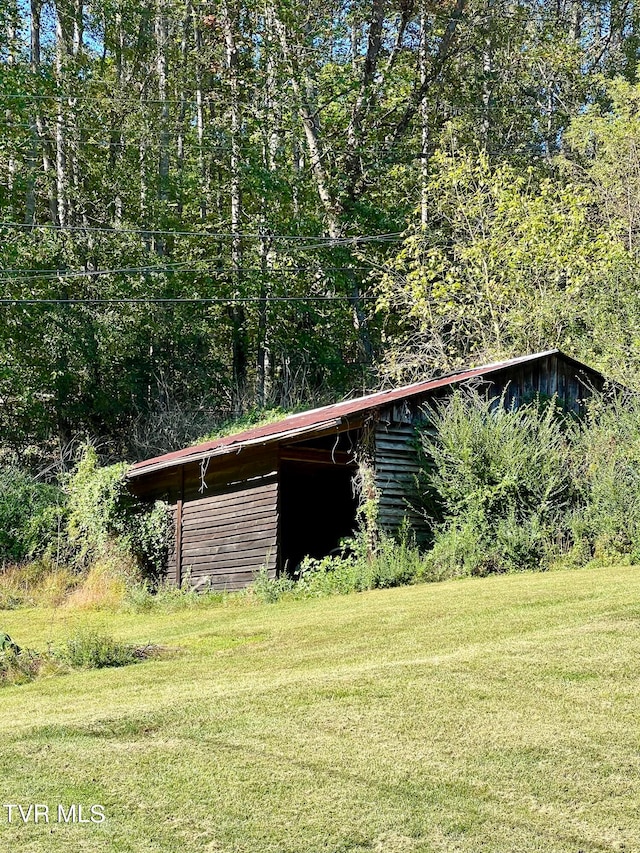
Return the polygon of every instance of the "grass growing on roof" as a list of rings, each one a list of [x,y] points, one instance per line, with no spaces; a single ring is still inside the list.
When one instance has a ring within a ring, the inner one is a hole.
[[[138,644],[151,641],[183,649],[176,657],[119,669],[78,672],[0,691],[0,802],[104,804],[107,818],[103,825],[10,825],[0,818],[0,848],[20,853],[80,850],[121,851],[229,851],[251,853],[444,851],[507,853],[637,850],[640,836],[640,700],[640,571],[631,567],[492,577],[261,606],[238,600],[180,613],[106,613],[40,609],[2,612],[2,628],[23,646],[38,647],[59,642],[77,629],[107,631],[121,641]]]

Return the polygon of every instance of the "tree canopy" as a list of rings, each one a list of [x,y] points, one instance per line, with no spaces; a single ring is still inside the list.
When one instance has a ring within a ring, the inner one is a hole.
[[[5,454],[38,464],[63,452],[77,437],[92,437],[111,455],[155,453],[200,436],[217,421],[265,406],[290,407],[479,360],[557,345],[628,382],[637,382],[639,315],[636,259],[639,221],[638,10],[634,3],[459,0],[207,1],[49,0],[0,0],[0,168],[0,262],[4,287],[0,305],[0,444]]]

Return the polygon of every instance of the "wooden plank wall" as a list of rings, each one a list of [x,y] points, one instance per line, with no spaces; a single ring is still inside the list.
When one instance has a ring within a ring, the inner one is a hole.
[[[544,398],[550,398],[556,395],[559,403],[568,411],[579,413],[583,408],[582,402],[590,396],[592,386],[599,390],[602,383],[596,375],[590,372],[580,370],[575,365],[556,355],[544,359],[516,366],[493,377],[487,377],[492,382],[491,395],[498,395],[506,388],[505,400],[508,405],[515,404],[516,408],[522,402],[530,402],[537,394]]]
[[[170,539],[169,543],[167,559],[166,580],[174,585],[180,582],[177,576],[176,545],[175,539],[177,508],[175,504],[169,508],[172,521],[170,522],[173,533]]]
[[[419,470],[415,427],[411,421],[411,414],[405,411],[401,415],[402,421],[398,423],[398,413],[391,409],[382,413],[376,425],[374,462],[375,466],[375,484],[380,496],[379,501],[379,524],[386,533],[395,534],[406,516],[419,542],[427,537],[428,529],[424,517],[413,509],[412,504],[415,491],[415,476]]]
[[[277,563],[278,485],[276,472],[234,485],[198,499],[184,502],[182,506],[181,535],[181,576],[190,577],[191,585],[197,588],[209,587],[220,590],[237,590],[252,582],[256,572],[265,565],[271,578],[275,576]],[[177,574],[174,557],[173,579],[177,580]]]
[[[424,419],[422,407],[451,393],[451,386],[436,390],[410,402],[401,401],[381,412],[375,428],[375,454],[376,486],[380,494],[379,517],[382,529],[390,533],[396,532],[405,515],[414,529],[419,543],[428,537],[429,529],[425,519],[412,508],[416,474],[419,470],[415,426]],[[553,354],[546,358],[512,367],[468,383],[491,396],[499,396],[506,387],[505,404],[518,406],[524,401],[531,401],[538,395],[550,398],[555,395],[567,411],[581,412],[583,401],[589,397],[591,387],[599,388],[602,384],[597,375]]]

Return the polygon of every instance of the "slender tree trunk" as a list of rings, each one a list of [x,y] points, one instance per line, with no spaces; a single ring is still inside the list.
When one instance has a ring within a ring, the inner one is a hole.
[[[278,128],[282,126],[282,120],[280,106],[277,96],[277,81],[275,57],[273,47],[277,40],[272,11],[267,9],[265,19],[265,45],[263,57],[265,89],[264,108],[264,119],[263,164],[266,171],[274,175],[277,169],[277,155],[280,144]],[[265,234],[260,245],[260,258],[261,272],[258,315],[256,373],[256,396],[259,407],[265,405],[268,391],[267,386],[269,371],[268,326],[269,307],[268,300],[273,262],[273,256],[269,249],[269,242]],[[261,229],[266,229],[269,198],[264,194],[261,200]]]
[[[203,96],[202,65],[200,57],[202,52],[202,34],[194,11],[194,29],[195,51],[196,56],[195,63],[196,99],[196,125],[198,144],[198,166],[200,178],[200,218],[203,222],[207,218],[210,190],[210,178],[205,157],[204,142],[204,109]]]
[[[230,204],[232,241],[231,246],[231,258],[233,289],[233,298],[238,299],[243,297],[243,277],[242,204],[240,136],[241,130],[241,115],[239,69],[239,57],[236,39],[238,28],[238,12],[233,0],[224,0],[222,7],[223,11],[223,24],[226,54],[226,67],[229,96],[231,149],[230,164]],[[248,341],[245,311],[241,303],[237,302],[232,305],[230,310],[232,323],[232,375],[234,400],[233,407],[236,414],[241,414],[244,406],[247,376],[248,358]]]
[[[310,80],[303,74],[299,64],[295,48],[291,45],[286,26],[278,17],[277,10],[273,9],[273,18],[284,57],[291,71],[291,83],[297,102],[299,115],[309,152],[312,170],[317,191],[324,209],[329,236],[334,239],[339,239],[342,234],[340,219],[340,207],[332,196],[330,189],[330,183],[325,164],[325,156],[320,131],[317,108],[314,104],[314,91]]]
[[[169,199],[169,146],[170,142],[169,127],[169,106],[167,94],[167,70],[168,22],[163,0],[157,0],[155,23],[156,53],[156,69],[160,110],[160,124],[158,162],[158,189],[157,193],[162,215],[159,223],[163,226],[166,213],[166,206]],[[163,236],[156,235],[154,242],[156,253],[162,257],[165,253],[165,241]]]
[[[15,64],[15,55],[17,32],[17,10],[12,6],[8,11],[6,35],[7,41],[7,65],[10,67]],[[7,168],[7,187],[12,219],[16,217],[14,192],[17,167],[13,146],[10,146]],[[7,128],[10,128],[13,123],[13,117],[11,108],[5,111],[5,123]]]
[[[56,180],[57,214],[58,224],[64,228],[67,224],[69,186],[67,166],[67,145],[64,108],[64,97],[61,93],[56,100],[57,108],[55,134],[56,152]],[[66,74],[67,52],[64,12],[60,2],[56,6],[56,33],[55,64],[56,78],[59,86],[64,87]]]
[[[81,187],[83,183],[80,173],[79,160],[82,143],[82,130],[78,127],[77,104],[77,98],[70,95],[67,101],[67,114],[66,119],[67,125],[68,149],[67,158],[68,162],[69,186],[73,188],[72,198],[68,198],[68,219],[71,225],[76,221],[77,208],[81,201]],[[73,13],[70,62],[73,73],[79,68],[83,48],[84,26],[84,5],[83,0],[74,0]],[[85,224],[87,223],[86,212],[83,204],[82,209],[82,217]],[[69,75],[69,86],[75,83],[73,76]]]
[[[186,120],[188,107],[187,98],[187,69],[191,19],[192,15],[191,0],[186,0],[185,11],[183,22],[180,51],[181,64],[180,75],[178,79],[180,108],[179,108],[176,164],[179,182],[177,212],[181,216],[183,212],[184,177]]]
[[[421,135],[421,157],[420,161],[421,177],[421,224],[424,230],[429,224],[429,201],[428,194],[429,172],[429,117],[428,100],[425,92],[420,105]],[[425,88],[429,70],[428,61],[428,44],[429,18],[426,0],[422,0],[420,16],[420,38],[419,57],[421,90]]]
[[[124,79],[123,59],[124,45],[124,35],[122,14],[118,11],[115,16],[114,49],[114,55],[116,82],[118,94],[123,91]],[[122,130],[122,118],[118,111],[113,109],[111,115],[110,154],[110,164],[112,175],[117,176],[123,141]],[[122,224],[123,212],[123,200],[120,181],[116,179],[113,203],[113,223],[115,228],[120,228]]]
[[[370,109],[373,92],[373,84],[377,69],[379,56],[382,45],[382,33],[387,0],[372,0],[371,7],[371,14],[368,29],[367,49],[362,68],[359,90],[353,106],[349,123],[347,128],[348,154],[344,167],[347,188],[345,193],[346,197],[351,204],[355,199],[357,186],[362,174],[362,165],[360,161],[363,125],[364,120]]]
[[[279,17],[276,9],[272,7],[274,20],[283,55],[291,73],[291,84],[297,101],[299,115],[309,151],[312,172],[319,197],[323,206],[329,236],[336,241],[343,236],[342,217],[344,213],[343,207],[331,191],[331,183],[326,167],[326,162],[313,86],[308,76],[302,69],[298,61],[298,51],[292,43],[286,26]],[[354,274],[351,280],[351,291],[348,297],[353,311],[354,327],[367,361],[371,361],[373,356],[373,347],[369,333],[366,315],[363,309],[359,283]],[[380,19],[382,0],[374,0],[374,6],[365,76],[373,73],[378,52],[380,48],[378,26],[382,26]],[[358,129],[362,115],[355,118]],[[363,87],[366,95],[367,83],[363,80]]]
[[[42,114],[40,102],[35,101],[31,121],[31,136],[32,140],[34,165],[37,159],[37,149],[39,143],[41,149],[43,169],[46,180],[50,220],[53,225],[58,225],[58,207],[56,194],[55,163],[55,154],[46,123]],[[41,0],[30,0],[30,67],[35,76],[40,73],[41,56]],[[35,179],[30,183],[28,191],[26,219],[32,222],[35,218],[36,201],[35,196]]]
[[[143,132],[140,137],[138,154],[139,172],[139,194],[140,218],[143,228],[150,227],[148,172],[148,154],[146,134]],[[143,230],[141,236],[147,251],[151,251],[151,232]]]
[[[481,141],[485,152],[489,153],[490,112],[491,88],[491,73],[493,68],[491,40],[488,36],[484,43],[483,54],[482,110],[481,131]]]
[[[267,339],[268,329],[268,283],[270,279],[271,261],[267,237],[262,238],[260,250],[261,278],[260,283],[260,301],[258,309],[257,346],[256,371],[256,402],[259,407],[263,407],[266,403],[267,391],[268,361],[268,343]]]

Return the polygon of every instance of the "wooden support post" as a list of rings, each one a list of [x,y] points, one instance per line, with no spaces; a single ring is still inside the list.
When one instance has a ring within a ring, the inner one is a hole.
[[[182,581],[182,521],[184,493],[184,465],[181,468],[181,477],[180,496],[177,502],[176,511],[176,533],[175,537],[176,549],[176,582],[178,587],[181,587]]]

